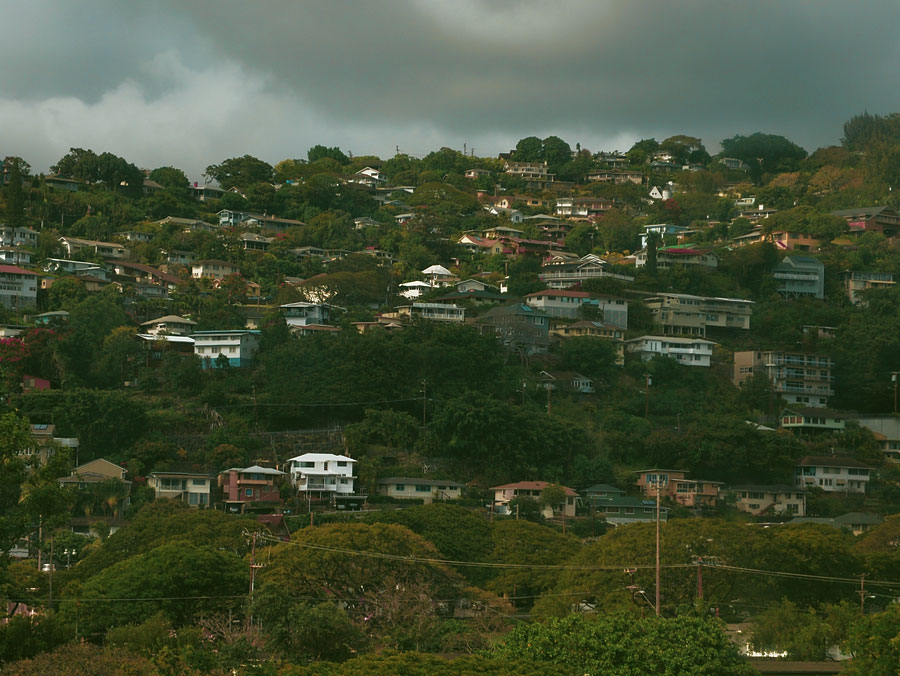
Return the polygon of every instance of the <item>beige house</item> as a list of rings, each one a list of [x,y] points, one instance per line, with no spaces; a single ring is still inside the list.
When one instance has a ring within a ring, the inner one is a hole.
[[[422,499],[425,505],[433,502],[460,498],[465,485],[454,481],[403,477],[387,477],[378,480],[376,490],[378,494],[400,499]]]
[[[795,487],[783,485],[760,486],[754,485],[732,487],[729,492],[735,497],[735,507],[740,511],[755,515],[761,515],[766,513],[779,514],[788,514],[800,517],[806,516],[806,492]]]
[[[834,364],[827,355],[773,350],[735,351],[732,378],[733,385],[741,387],[757,373],[764,373],[774,392],[790,404],[798,404],[813,407],[826,407],[830,396],[834,394],[831,370]]]
[[[155,472],[148,475],[147,480],[149,488],[153,488],[157,499],[165,498],[181,501],[193,507],[211,507],[211,488],[212,477],[208,474],[185,472]]]
[[[515,498],[528,498],[540,503],[543,490],[553,484],[543,481],[524,481],[494,487],[490,489],[494,493],[493,502],[494,508],[503,513],[512,514],[509,504]],[[560,516],[574,517],[576,513],[576,506],[581,502],[577,492],[568,487],[560,486],[565,494],[565,502],[552,505],[542,505],[542,512],[545,518],[562,517]]]

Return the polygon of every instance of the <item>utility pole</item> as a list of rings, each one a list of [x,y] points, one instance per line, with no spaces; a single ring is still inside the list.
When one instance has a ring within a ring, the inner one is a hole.
[[[661,483],[657,479],[656,486],[656,542],[655,565],[655,604],[656,615],[660,616],[661,612],[660,601],[660,586],[661,582],[660,565],[660,497]]]
[[[247,620],[247,629],[249,630],[252,625],[252,608],[255,585],[255,576],[256,570],[262,566],[255,562],[256,543],[258,532],[253,532],[252,537],[250,569],[249,598]]]
[[[702,557],[697,557],[697,594],[698,602],[702,605],[703,597],[703,582],[702,573],[703,561]]]
[[[900,376],[900,372],[895,371],[891,373],[892,380],[893,384],[893,413],[896,414],[898,413],[898,376]]]
[[[54,556],[54,540],[51,534],[50,544],[49,585],[49,606],[52,611],[53,604],[53,580],[54,562],[53,564]]]
[[[864,579],[866,575],[865,573],[860,576],[860,589],[858,593],[860,597],[860,611],[863,616],[864,614],[864,606],[866,595],[864,584]]]
[[[551,399],[552,387],[548,386],[547,388],[547,410],[548,416],[551,415],[552,409],[552,403]]]
[[[424,429],[427,425],[427,396],[426,398],[427,390],[427,379],[423,379],[422,383],[423,387],[422,393],[423,395],[422,403],[423,411],[423,420],[422,424]]]
[[[652,379],[649,373],[645,375],[645,418],[648,418],[649,410],[649,388],[652,383]]]

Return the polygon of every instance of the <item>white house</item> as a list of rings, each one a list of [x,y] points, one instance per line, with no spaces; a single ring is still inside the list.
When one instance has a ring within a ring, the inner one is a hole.
[[[212,477],[207,474],[180,472],[153,472],[147,476],[148,487],[153,488],[157,499],[164,498],[178,500],[194,507],[209,507],[211,503],[210,489]]]
[[[621,298],[602,296],[593,297],[588,292],[559,289],[549,289],[530,293],[525,296],[525,302],[530,306],[540,310],[552,317],[557,317],[573,319],[578,318],[583,306],[588,305],[602,311],[603,321],[608,324],[627,329],[628,301]]]
[[[354,488],[353,465],[356,461],[350,457],[326,453],[306,453],[287,460],[284,470],[289,474],[292,484],[301,496],[306,497],[310,502],[317,501],[335,502],[335,498],[352,495]]]
[[[35,305],[37,296],[38,274],[12,265],[0,265],[0,301],[5,307],[17,310]]]
[[[229,366],[238,367],[251,365],[258,351],[260,331],[247,329],[230,330],[198,331],[192,334],[195,342],[194,353],[202,359],[204,368],[218,368],[218,360],[221,355],[227,358]]]
[[[67,255],[70,256],[83,251],[89,252],[95,255],[107,258],[128,258],[128,249],[120,244],[114,243],[90,240],[64,236],[59,238],[59,241],[65,250]]]
[[[400,290],[398,295],[411,300],[420,297],[432,288],[432,285],[428,282],[416,280],[399,284]]]
[[[35,247],[37,244],[38,233],[30,228],[24,227],[17,227],[9,225],[0,225],[0,245],[5,246],[20,246]]]
[[[326,325],[331,318],[332,310],[337,307],[326,303],[315,303],[300,301],[279,306],[288,326]]]
[[[867,484],[875,473],[874,469],[864,463],[849,457],[831,456],[805,456],[796,463],[794,470],[795,486],[803,488],[808,487],[820,487],[824,492],[858,493],[865,494]]]
[[[640,353],[642,361],[648,361],[656,356],[669,356],[684,365],[709,367],[711,359],[714,342],[699,338],[666,336],[642,336],[625,342],[627,351]]]
[[[240,270],[238,266],[225,261],[214,259],[196,261],[191,264],[192,277],[197,278],[201,278],[222,279],[230,275],[239,274]]]
[[[443,287],[452,285],[459,281],[459,278],[446,268],[438,264],[429,267],[421,271],[427,280],[429,280],[433,287]]]

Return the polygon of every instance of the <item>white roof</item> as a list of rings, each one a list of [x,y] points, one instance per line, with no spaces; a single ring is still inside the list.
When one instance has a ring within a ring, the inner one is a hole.
[[[353,459],[346,456],[324,453],[306,453],[289,459],[288,462],[296,461],[309,462],[343,461],[352,462],[357,462]]]
[[[151,325],[162,322],[175,323],[182,323],[192,325],[196,325],[196,322],[176,315],[168,315],[141,323],[141,326]]]
[[[195,340],[188,336],[165,335],[161,334],[160,335],[138,334],[139,338],[149,341],[159,341],[161,340],[166,342],[195,344]]]
[[[398,286],[415,288],[416,287],[424,287],[431,288],[431,285],[429,283],[422,281],[409,281],[411,282],[405,282],[400,284]]]
[[[421,271],[424,274],[429,275],[433,274],[444,275],[451,275],[452,273],[446,268],[440,265],[433,265]]]
[[[266,468],[256,465],[250,467],[244,468],[230,468],[243,473],[269,474],[270,475],[284,475],[285,473],[281,471],[274,469],[270,468]]]

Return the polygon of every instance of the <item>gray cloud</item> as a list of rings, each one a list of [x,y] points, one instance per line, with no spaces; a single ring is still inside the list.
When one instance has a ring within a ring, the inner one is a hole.
[[[34,155],[53,161],[72,144],[114,150],[141,164],[175,162],[194,172],[231,154],[250,152],[272,161],[301,155],[314,143],[337,145],[357,153],[392,154],[395,146],[414,154],[465,142],[486,154],[510,148],[521,136],[555,134],[593,149],[625,148],[637,138],[685,133],[700,136],[713,148],[721,138],[757,130],[786,135],[809,149],[839,141],[842,121],[864,109],[883,113],[900,109],[897,99],[900,54],[894,34],[900,14],[897,2],[756,2],[573,0],[568,2],[461,0],[389,0],[373,3],[333,0],[326,2],[207,0],[166,0],[149,8],[133,3],[26,3],[26,7],[0,0],[2,15],[16,18],[0,27],[0,39],[18,55],[14,68],[0,68],[0,126],[23,125],[38,137],[12,136]]]

